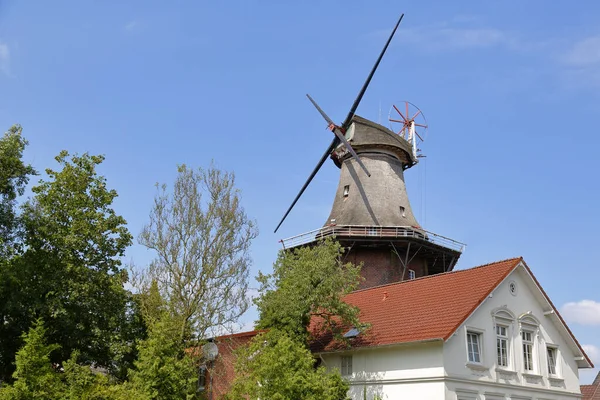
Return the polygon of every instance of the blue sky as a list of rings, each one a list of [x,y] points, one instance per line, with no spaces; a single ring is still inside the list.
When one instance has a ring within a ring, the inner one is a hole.
[[[95,1],[13,2],[0,0],[0,128],[20,123],[30,144],[25,156],[39,171],[51,165],[58,151],[102,153],[107,157],[101,171],[120,195],[114,207],[126,218],[135,236],[148,219],[156,182],[172,183],[178,163],[206,167],[213,159],[218,167],[235,172],[247,213],[258,222],[261,234],[253,244],[254,271],[269,271],[279,248],[278,240],[322,226],[329,213],[338,179],[338,169],[328,161],[277,234],[272,231],[332,137],[304,95],[309,92],[335,121],[342,121],[400,12],[407,13],[357,113],[361,116],[384,123],[391,105],[408,99],[425,111],[430,128],[423,148],[427,160],[405,173],[415,216],[426,229],[468,243],[457,269],[522,255],[593,360],[600,365],[600,301],[597,257],[600,194],[597,175],[598,121],[600,103],[600,3],[556,1],[370,2],[340,1],[314,2],[235,1],[223,2],[105,2]],[[137,245],[127,253],[127,259],[144,266],[152,256]],[[585,371],[581,379],[588,383],[597,371]]]

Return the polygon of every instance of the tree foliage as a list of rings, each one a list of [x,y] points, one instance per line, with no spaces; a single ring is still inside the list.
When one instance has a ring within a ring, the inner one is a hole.
[[[11,259],[2,271],[0,294],[0,314],[4,322],[0,327],[0,367],[5,379],[10,373],[15,353],[21,345],[21,332],[27,331],[33,320],[42,317],[46,323],[49,341],[60,345],[60,349],[52,353],[52,361],[59,362],[68,359],[73,350],[79,350],[83,361],[112,367],[116,358],[126,359],[134,337],[138,334],[130,296],[123,286],[128,276],[120,267],[120,258],[133,239],[125,226],[125,220],[111,208],[117,192],[107,189],[105,178],[97,174],[96,168],[103,160],[102,156],[83,155],[70,157],[64,150],[55,158],[62,168],[58,171],[47,169],[48,180],[43,180],[33,189],[34,197],[25,203],[22,214],[25,232],[23,239],[26,251]]]
[[[139,344],[139,358],[135,363],[135,369],[130,371],[130,384],[136,392],[141,393],[149,399],[168,400],[193,399],[196,395],[197,367],[196,369],[190,355],[185,352],[184,344],[179,335],[179,328],[180,324],[165,312],[160,319],[154,320],[149,328],[148,338]]]
[[[202,338],[213,329],[225,327],[235,323],[248,307],[247,293],[249,268],[251,263],[249,253],[250,242],[257,236],[257,230],[253,221],[249,220],[240,203],[240,193],[235,187],[234,174],[217,170],[213,165],[207,169],[192,170],[183,165],[178,168],[178,174],[171,193],[165,184],[159,187],[150,216],[150,221],[139,236],[139,242],[156,253],[156,257],[150,266],[146,282],[155,281],[173,313],[179,316],[182,322],[180,338],[190,333]]]
[[[60,371],[57,364],[50,363],[50,354],[60,347],[56,344],[46,345],[46,330],[41,320],[37,320],[34,325],[24,336],[24,345],[18,352],[16,358],[16,370],[13,376],[15,380],[13,384],[0,387],[0,400],[28,400],[32,399],[49,400],[149,400],[144,394],[135,390],[131,385],[119,383],[102,373],[95,372],[88,366],[77,364],[78,352],[74,352],[71,358],[64,363],[64,368]]]
[[[339,336],[342,328],[352,326],[363,330],[366,326],[360,322],[358,317],[359,309],[342,301],[343,296],[356,289],[360,282],[360,266],[355,266],[350,263],[344,264],[342,260],[343,250],[339,243],[329,238],[312,247],[302,247],[288,251],[281,251],[274,265],[273,274],[265,275],[260,272],[257,280],[261,283],[260,294],[255,300],[260,315],[257,325],[257,329],[278,329],[299,340],[307,341],[307,328],[313,316],[321,317],[325,323],[321,327]]]
[[[25,188],[30,176],[36,173],[33,167],[24,163],[22,159],[23,152],[28,143],[22,136],[22,128],[18,125],[14,125],[8,130],[0,140],[0,263],[12,254],[14,254],[16,250],[14,246],[19,232],[19,222],[15,208],[17,196],[23,195]]]
[[[292,338],[282,331],[275,329],[259,335],[251,341],[249,346],[241,348],[237,356],[236,371],[236,379],[228,395],[228,399],[234,400],[241,399],[255,400],[260,399],[285,400],[303,399],[308,400],[342,400],[347,398],[346,394],[350,385],[344,381],[337,370],[328,371],[322,366],[316,367],[314,357],[304,343]]]
[[[52,367],[50,360],[50,354],[59,348],[57,344],[47,345],[45,335],[45,329],[41,320],[37,320],[34,325],[27,333],[23,335],[25,345],[16,353],[16,369],[13,375],[15,382],[13,386],[0,389],[0,399],[5,400],[33,399],[48,400],[53,400],[59,398],[64,389],[60,378]]]
[[[344,303],[342,299],[344,295],[357,288],[360,281],[360,266],[342,263],[343,248],[336,242],[329,238],[313,246],[280,252],[272,273],[268,275],[259,274],[258,280],[261,284],[260,295],[254,300],[260,313],[257,328],[267,331],[255,337],[248,346],[240,349],[236,359],[236,376],[230,395],[230,399],[257,399],[261,398],[276,399],[323,399],[340,400],[345,399],[349,384],[342,379],[338,370],[328,371],[322,366],[316,367],[316,361],[309,349],[308,327],[312,317],[320,317],[324,323],[321,328],[339,336],[343,327],[353,326],[362,331],[367,327],[359,321],[357,308]]]

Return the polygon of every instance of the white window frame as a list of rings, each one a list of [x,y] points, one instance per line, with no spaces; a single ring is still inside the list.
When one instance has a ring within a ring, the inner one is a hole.
[[[500,323],[496,323],[495,325],[497,366],[504,369],[508,369],[510,365],[510,329],[508,325]],[[501,330],[504,330],[504,334],[501,333]],[[503,343],[504,344],[504,348],[500,345]]]
[[[351,376],[353,372],[353,365],[352,355],[342,355],[341,358],[341,369],[340,371],[342,376]]]
[[[408,271],[408,279],[410,280],[414,280],[416,278],[416,274],[414,270],[410,269]]]
[[[467,364],[476,364],[483,365],[483,332],[480,330],[471,328],[467,328],[465,332],[465,342],[467,354]],[[475,358],[471,359],[471,354],[475,355],[475,351],[471,348],[473,341],[470,342],[470,337],[474,337],[477,338],[477,354],[479,359],[477,361]]]
[[[492,314],[494,325],[495,342],[496,366],[499,370],[514,371],[514,362],[513,357],[514,351],[513,346],[514,340],[514,326],[515,316],[509,309],[504,306],[492,310]],[[499,326],[506,328],[506,336],[501,338],[506,340],[506,365],[502,365],[498,362],[500,358],[500,354],[498,352],[498,343],[499,337],[497,328]]]
[[[535,339],[535,332],[528,329],[522,328],[521,331],[522,353],[523,361],[523,368],[524,372],[529,373],[534,373],[536,364],[534,355]],[[524,338],[529,334],[529,339]]]
[[[520,349],[522,364],[522,372],[526,374],[531,374],[535,375],[539,374],[540,368],[540,361],[538,355],[538,346],[536,345],[539,329],[539,320],[532,315],[530,311],[522,315],[519,319],[520,324],[519,337],[521,346]],[[531,368],[527,368],[526,355],[526,345],[530,345],[531,357]],[[530,333],[531,337],[531,341],[526,341],[524,338],[524,332]]]
[[[555,377],[555,378],[560,376],[560,363],[559,350],[558,346],[553,344],[547,343],[546,346],[546,359],[548,376],[551,377]],[[551,371],[550,354],[552,350],[554,359],[553,372]]]

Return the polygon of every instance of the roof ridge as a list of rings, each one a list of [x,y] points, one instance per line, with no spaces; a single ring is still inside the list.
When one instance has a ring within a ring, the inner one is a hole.
[[[378,289],[391,286],[403,284],[408,284],[412,282],[421,281],[428,279],[437,278],[454,274],[468,272],[473,270],[491,266],[491,265],[498,264],[511,261],[522,261],[524,257],[520,256],[521,257],[514,257],[488,263],[465,269],[459,270],[450,271],[432,275],[423,276],[418,278],[396,282],[389,283],[371,287],[357,290],[348,293],[348,295],[375,289]]]
[[[515,262],[511,267],[511,268],[504,273],[502,275],[489,289],[481,298],[479,298],[474,307],[467,313],[464,316],[457,325],[453,327],[449,334],[443,339],[446,340],[469,318],[497,287],[502,282],[513,272],[520,263],[524,263],[523,256],[518,258],[508,259],[500,262],[508,262],[512,261]],[[488,266],[493,264],[488,264],[481,266],[483,267]]]
[[[593,384],[590,386],[594,387],[594,390],[592,394],[592,400],[597,396],[595,395],[599,392],[600,384],[600,372],[599,372],[594,380]]]
[[[595,385],[600,386],[600,371],[596,376],[592,384],[593,385]]]
[[[249,336],[253,336],[257,335],[266,331],[265,329],[252,329],[254,330],[238,332],[230,334],[215,336],[214,339],[219,340],[233,339],[236,338]]]

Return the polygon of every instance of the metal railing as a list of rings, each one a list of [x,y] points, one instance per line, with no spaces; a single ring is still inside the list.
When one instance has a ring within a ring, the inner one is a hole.
[[[423,229],[409,226],[388,227],[382,226],[339,225],[332,225],[311,231],[285,239],[280,240],[284,248],[292,248],[298,246],[331,236],[352,237],[388,238],[390,239],[407,237],[414,238],[427,242],[442,246],[462,253],[466,244],[454,240],[447,237],[430,232]]]

